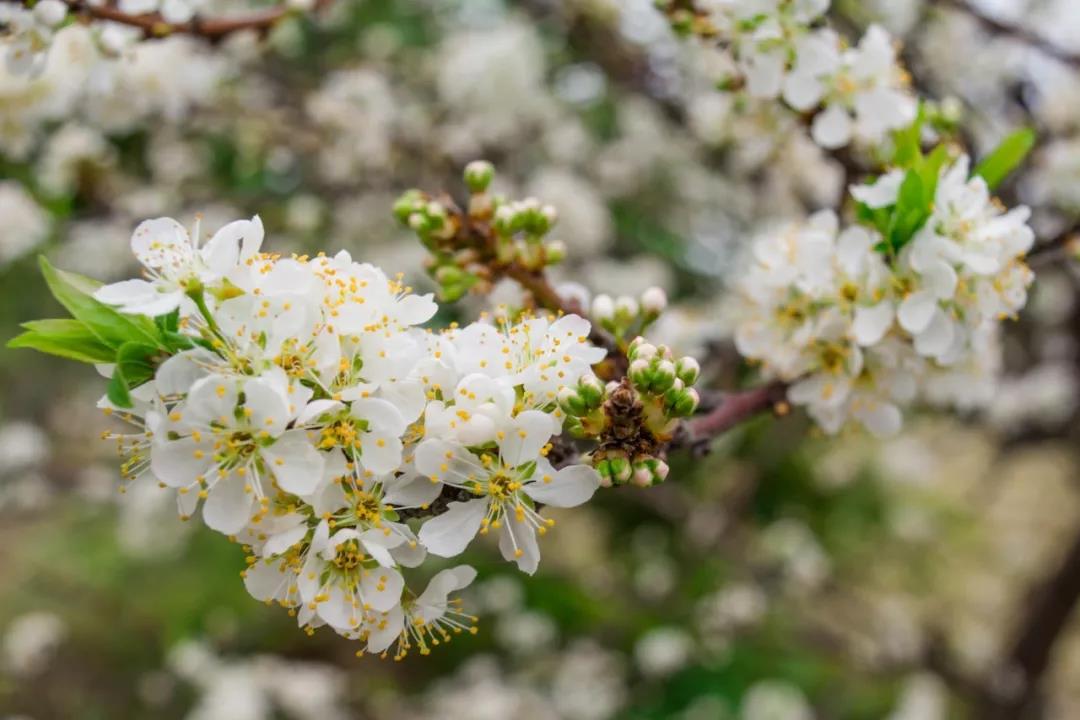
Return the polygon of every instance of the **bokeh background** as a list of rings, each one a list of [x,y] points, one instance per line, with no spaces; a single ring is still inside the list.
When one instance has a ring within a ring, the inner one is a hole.
[[[526,579],[481,543],[467,558],[481,572],[467,599],[481,614],[481,633],[400,663],[355,657],[350,643],[324,631],[308,638],[284,613],[249,599],[239,579],[242,551],[196,524],[178,521],[170,493],[146,485],[120,494],[113,446],[96,439],[105,422],[92,407],[103,386],[92,370],[24,351],[0,350],[0,718],[249,720],[647,718],[771,720],[930,720],[999,718],[1001,699],[1029,692],[1009,661],[1034,658],[1041,684],[1023,718],[1080,719],[1080,618],[1061,602],[1080,593],[1080,506],[1077,394],[1080,360],[1076,269],[1058,252],[1040,267],[1034,298],[1006,338],[1001,379],[987,384],[987,405],[951,413],[916,407],[899,438],[880,442],[856,432],[826,439],[799,416],[759,419],[725,436],[707,458],[677,457],[665,486],[604,492],[586,507],[560,512],[537,577]],[[104,57],[80,27],[58,37],[45,73],[31,82],[0,69],[0,339],[15,335],[18,323],[57,311],[34,267],[39,252],[59,266],[111,281],[133,273],[127,240],[137,220],[166,214],[213,229],[231,219],[260,213],[273,250],[345,249],[423,287],[422,248],[393,222],[394,196],[411,186],[458,191],[462,165],[481,156],[498,163],[500,188],[554,204],[571,257],[559,273],[599,291],[631,295],[660,284],[678,304],[656,328],[656,338],[703,357],[715,387],[732,387],[748,378],[726,340],[723,306],[725,280],[756,229],[839,204],[849,169],[818,149],[789,114],[713,90],[708,52],[675,38],[648,0],[339,0],[317,18],[282,22],[265,41],[237,35],[215,49],[181,37],[142,44],[122,58]],[[958,113],[977,152],[1023,123],[1039,130],[1037,153],[1001,195],[1031,205],[1040,237],[1056,238],[1080,220],[1080,14],[1074,0],[972,0],[972,6],[1025,37],[977,20],[954,2],[836,0],[830,18],[852,34],[877,20],[901,37],[914,84]],[[481,307],[467,302],[441,319]],[[231,9],[215,0],[203,12]]]

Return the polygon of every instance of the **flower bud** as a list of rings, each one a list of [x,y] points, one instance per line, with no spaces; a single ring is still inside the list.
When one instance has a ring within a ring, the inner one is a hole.
[[[36,20],[49,28],[54,28],[63,22],[67,14],[68,8],[67,4],[59,0],[40,0],[33,7],[33,13]]]
[[[419,190],[413,189],[406,192],[400,196],[393,206],[393,215],[403,224],[408,223],[412,214],[423,204],[423,198],[422,194]]]
[[[594,375],[590,373],[585,375],[579,380],[578,395],[582,398],[589,408],[599,407],[603,401],[605,393],[605,385]]]
[[[699,405],[700,398],[696,390],[692,388],[688,388],[677,394],[671,406],[672,414],[678,417],[688,417],[692,415]]]
[[[640,462],[635,462],[632,479],[633,483],[640,487],[648,487],[652,485],[653,481],[653,475],[652,471],[646,463],[642,461]]]
[[[606,294],[599,294],[593,299],[591,313],[594,320],[600,323],[608,322],[614,318],[615,310],[614,302],[610,296]]]
[[[558,213],[555,207],[551,205],[544,205],[540,211],[540,212],[546,223],[548,228],[552,227],[558,222]]]
[[[657,356],[657,348],[643,339],[639,337],[631,344],[628,357],[632,360],[640,359],[648,361]]]
[[[654,286],[645,290],[642,294],[640,300],[641,307],[646,314],[652,316],[658,316],[666,309],[668,300],[665,291],[659,287]]]
[[[649,360],[639,359],[632,360],[627,371],[627,375],[636,387],[643,390],[649,387],[653,377]]]
[[[516,218],[516,214],[512,206],[503,204],[496,209],[493,223],[496,230],[501,234],[507,235],[511,233]]]
[[[675,364],[668,360],[661,360],[656,363],[652,373],[652,381],[650,385],[651,389],[657,393],[663,393],[672,387],[676,379],[676,371]]]
[[[676,371],[679,378],[687,385],[693,385],[697,380],[700,374],[700,365],[692,356],[684,356],[677,361],[676,366]]]
[[[564,387],[558,392],[557,399],[559,405],[568,415],[579,417],[585,415],[588,411],[585,401],[571,387]]]
[[[495,169],[491,163],[483,160],[478,160],[469,163],[465,168],[464,173],[464,180],[471,193],[482,193],[488,188],[494,177]]]
[[[632,473],[632,467],[629,459],[623,456],[608,457],[608,461],[612,480],[617,484],[625,483],[630,480]]]
[[[631,319],[637,317],[640,309],[638,303],[634,298],[627,296],[619,296],[615,302],[615,312],[618,317],[625,319]]]
[[[565,260],[568,251],[565,243],[559,240],[554,240],[545,244],[545,258],[548,265],[557,264]]]
[[[608,459],[603,459],[596,462],[595,466],[594,466],[599,476],[599,484],[603,487],[611,487],[613,484],[613,477],[610,462]]]

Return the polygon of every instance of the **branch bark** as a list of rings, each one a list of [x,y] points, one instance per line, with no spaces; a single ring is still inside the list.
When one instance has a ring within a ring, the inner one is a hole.
[[[1029,716],[1036,709],[1041,689],[1041,682],[1057,643],[1080,600],[1080,533],[1078,533],[1060,566],[1033,593],[1024,618],[1017,632],[1003,668],[1004,677],[1008,680],[1006,689],[1015,688],[1014,693],[989,693],[983,710],[976,715],[987,720],[1018,720]]]
[[[986,14],[965,0],[936,0],[936,5],[949,8],[963,13],[976,20],[983,29],[994,35],[1009,37],[1026,44],[1051,57],[1075,67],[1080,67],[1080,55],[1065,49],[1033,31],[1023,27],[999,20]]]
[[[707,449],[707,444],[713,439],[736,426],[764,412],[771,410],[779,415],[787,414],[789,408],[786,401],[786,384],[777,382],[756,388],[724,395],[713,409],[706,413],[686,421],[681,430],[669,447],[675,449],[686,447],[696,451]]]
[[[178,34],[195,36],[217,43],[232,34],[247,30],[266,33],[278,22],[290,14],[297,14],[296,10],[286,5],[280,5],[272,8],[235,17],[202,18],[196,17],[185,23],[169,23],[158,12],[136,15],[125,13],[110,5],[91,4],[85,0],[64,0],[71,12],[85,18],[109,21],[139,29],[146,38],[160,38]],[[329,6],[334,0],[316,0],[313,10],[317,11]],[[23,0],[0,0],[4,2],[23,5]]]

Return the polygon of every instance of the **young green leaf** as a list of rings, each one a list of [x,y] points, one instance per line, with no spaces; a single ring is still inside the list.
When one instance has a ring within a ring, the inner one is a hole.
[[[110,347],[117,348],[127,341],[139,341],[161,346],[157,327],[151,319],[141,316],[123,314],[93,298],[91,294],[101,285],[97,282],[82,276],[56,269],[42,255],[40,262],[42,273],[54,297],[99,340]]]
[[[988,155],[976,166],[974,174],[983,177],[990,189],[994,189],[1023,162],[1034,146],[1036,141],[1036,133],[1030,128],[1024,128],[1009,135]]]
[[[106,393],[108,400],[118,407],[123,408],[132,408],[133,404],[130,394],[130,389],[128,384],[119,368],[115,368],[111,379],[107,387]]]
[[[30,321],[24,324],[25,332],[8,341],[7,348],[26,348],[86,363],[108,363],[113,361],[115,351],[103,343],[79,321],[67,319]]]

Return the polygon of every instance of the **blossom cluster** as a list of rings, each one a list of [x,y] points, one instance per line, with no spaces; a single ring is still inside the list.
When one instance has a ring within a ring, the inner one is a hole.
[[[192,234],[169,217],[146,221],[135,230],[131,243],[145,276],[98,287],[92,295],[102,308],[116,308],[126,324],[152,316],[170,353],[139,342],[122,344],[115,363],[102,368],[113,380],[100,406],[134,426],[134,432],[107,435],[117,442],[129,480],[148,479],[175,490],[181,516],[201,515],[207,526],[242,543],[249,556],[243,579],[253,597],[289,608],[306,630],[324,625],[363,643],[364,651],[402,656],[413,647],[423,652],[476,625],[448,595],[469,585],[476,571],[463,565],[440,571],[421,594],[406,589],[402,569],[418,567],[428,554],[449,558],[461,554],[476,535],[496,534],[501,553],[527,573],[537,570],[540,537],[555,523],[541,514],[542,506],[572,507],[587,501],[601,484],[596,470],[583,464],[555,468],[546,457],[565,417],[557,402],[561,389],[576,382],[607,354],[587,341],[591,325],[580,316],[525,317],[497,324],[479,322],[438,332],[419,328],[439,310],[430,295],[418,295],[374,266],[354,261],[349,254],[286,257],[262,251],[263,226],[257,217],[229,223],[200,246],[198,226]]]
[[[916,118],[917,102],[909,87],[908,75],[899,64],[893,39],[881,25],[871,25],[855,47],[846,47],[838,32],[820,23],[830,4],[829,0],[732,0],[704,3],[692,10],[678,7],[684,3],[669,0],[663,5],[677,31],[696,34],[718,46],[722,53],[721,65],[731,68],[717,83],[724,90],[744,89],[751,97],[769,100],[781,99],[796,112],[812,114],[811,135],[819,146],[830,149],[846,146],[853,140],[876,145],[885,140],[890,132],[907,126]]]
[[[790,382],[789,400],[806,408],[825,430],[835,433],[852,417],[880,436],[897,432],[902,422],[900,405],[918,397],[964,402],[963,392],[984,387],[1001,320],[1014,317],[1024,305],[1033,274],[1022,259],[1034,241],[1026,206],[1007,211],[991,196],[985,179],[970,174],[968,157],[961,157],[940,169],[928,219],[901,248],[892,247],[877,229],[857,224],[841,230],[835,213],[823,210],[804,223],[762,235],[752,243],[752,260],[735,296],[736,346],[745,357],[760,364],[765,375]],[[897,170],[880,177],[873,185],[852,187],[854,197],[871,210],[895,206],[906,174]]]

